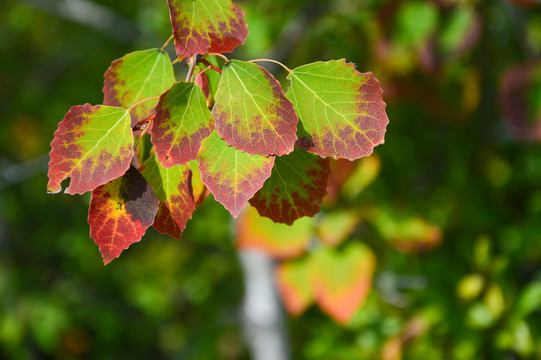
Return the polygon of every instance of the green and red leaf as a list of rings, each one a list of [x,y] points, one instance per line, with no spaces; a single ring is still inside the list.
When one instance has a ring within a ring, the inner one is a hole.
[[[312,264],[310,273],[316,301],[322,309],[339,323],[347,323],[364,301],[371,288],[376,260],[374,255],[370,249],[359,243],[350,243],[342,252],[322,245],[313,255]]]
[[[287,76],[291,81],[291,85],[286,95],[291,101],[300,119],[304,131],[300,131],[297,145],[322,157],[344,158],[351,160],[372,154],[374,147],[384,142],[384,136],[388,120],[385,110],[385,104],[382,99],[382,91],[377,80],[372,73],[359,73],[353,64],[346,64],[344,59],[308,64],[295,69]]]
[[[114,106],[128,108],[141,100],[153,97],[158,97],[172,85],[175,81],[174,71],[168,55],[164,52],[157,49],[148,49],[148,50],[132,52],[119,59],[113,61],[104,76],[104,85],[103,89],[104,97],[104,104]],[[132,119],[132,126],[153,114],[158,99],[141,102],[131,111]]]
[[[151,156],[141,167],[142,174],[154,190],[154,194],[160,202],[157,214],[154,220],[153,227],[162,234],[167,234],[178,240],[186,226],[187,221],[191,218],[195,207],[192,186],[192,173],[188,165],[176,165],[169,168],[165,168],[160,165],[155,156]]]
[[[259,155],[250,155],[246,153],[227,145],[215,131],[203,141],[199,155],[199,168],[201,175],[202,181],[214,196],[216,200],[223,204],[235,218],[240,212],[249,199],[260,189],[267,178],[271,175],[271,171],[274,164],[274,157],[266,157]]]
[[[286,309],[290,314],[297,315],[301,314],[314,300],[314,294],[311,282],[311,277],[310,273],[312,269],[311,261],[312,257],[308,256],[298,260],[285,262],[279,264],[276,270],[275,277],[278,290],[281,296],[282,301]]]
[[[175,42],[176,52],[180,60],[190,57],[196,54],[215,53],[226,53],[231,52],[238,46],[244,43],[248,33],[247,26],[243,19],[244,13],[230,0],[167,0],[169,8]]]
[[[90,236],[98,245],[105,265],[119,256],[121,252],[135,242],[139,242],[146,230],[153,223],[158,207],[158,201],[154,194],[152,189],[137,169],[131,166],[123,176],[97,188],[92,193],[89,210],[88,221],[90,228]]]
[[[251,207],[247,207],[242,212],[236,222],[236,244],[240,249],[253,248],[259,249],[274,257],[282,259],[297,257],[306,251],[314,235],[313,226],[313,219],[305,218],[295,222],[292,226],[276,223],[266,218],[260,216],[255,209]]]
[[[210,193],[206,186],[202,183],[201,174],[198,167],[198,161],[196,160],[194,161],[189,161],[188,164],[192,172],[192,183],[191,181],[194,197],[195,207],[197,207],[204,203],[204,201]]]
[[[48,174],[49,180],[47,187],[48,192],[55,193],[61,191],[61,183],[65,178],[71,177],[70,187],[65,190],[70,194],[82,194],[123,175],[129,167],[133,152],[133,137],[130,125],[130,116],[127,110],[121,108],[99,105],[93,106],[88,104],[71,107],[69,111],[60,123],[52,141]]]
[[[205,98],[200,88],[193,82],[177,82],[161,96],[156,109],[156,113],[151,132],[151,138],[158,160],[162,166],[169,167],[176,165],[182,165],[189,161],[196,159],[203,139],[210,135],[214,127],[214,122],[211,113],[208,109]]]
[[[227,144],[251,154],[259,154],[264,156],[273,155],[280,156],[292,152],[295,144],[298,119],[291,103],[284,95],[281,87],[274,77],[261,67],[255,64],[236,60],[232,60],[224,66],[221,80],[216,95],[213,111],[217,131]]]
[[[327,181],[330,171],[329,159],[324,159],[298,148],[290,154],[276,158],[275,163],[271,176],[249,202],[256,208],[261,216],[268,217],[274,221],[291,225],[297,219],[304,216],[312,216],[319,212],[319,205],[326,193]]]

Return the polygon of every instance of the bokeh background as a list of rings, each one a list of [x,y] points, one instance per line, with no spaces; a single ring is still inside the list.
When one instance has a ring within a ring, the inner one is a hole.
[[[363,72],[372,71],[380,81],[390,121],[385,144],[376,148],[367,179],[361,176],[362,188],[347,188],[322,207],[326,213],[343,207],[354,208],[360,219],[351,236],[369,246],[377,257],[376,275],[367,300],[347,325],[340,325],[316,307],[311,307],[302,315],[285,319],[293,359],[541,359],[541,112],[541,8],[538,0],[333,0],[268,1],[236,1],[245,12],[250,32],[247,42],[230,57],[245,59],[266,57],[282,61],[291,68],[313,61],[345,58]],[[102,102],[103,74],[112,61],[131,51],[162,46],[172,32],[165,0],[2,0],[0,8],[0,359],[250,359],[241,328],[240,306],[244,290],[230,214],[210,198],[195,213],[179,243],[150,229],[144,238],[105,268],[86,224],[89,196],[47,195],[45,191],[49,145],[58,124],[71,105]],[[270,68],[283,81],[286,75],[278,68]]]

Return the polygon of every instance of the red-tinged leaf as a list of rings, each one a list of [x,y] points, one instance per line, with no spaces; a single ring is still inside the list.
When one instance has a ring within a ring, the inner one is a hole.
[[[250,155],[227,145],[215,131],[203,141],[199,155],[199,168],[203,182],[214,196],[216,200],[223,204],[235,218],[240,212],[249,199],[260,189],[267,178],[271,175],[271,171],[274,164],[274,157],[264,157],[260,155]]]
[[[384,142],[384,136],[388,120],[385,110],[385,104],[382,99],[382,91],[377,80],[372,73],[359,73],[352,64],[342,59],[325,62],[318,62],[298,67],[291,72],[288,77],[291,81],[291,85],[286,95],[291,101],[300,119],[304,131],[300,130],[297,145],[322,157],[346,158],[352,160],[372,154],[374,147]]]
[[[151,133],[151,140],[154,146],[158,160],[162,166],[169,167],[176,165],[182,165],[189,161],[196,159],[203,139],[210,135],[214,127],[214,122],[210,111],[208,110],[204,96],[200,88],[192,82],[178,82],[162,95],[156,108],[156,115]]]
[[[201,178],[201,174],[198,167],[198,160],[194,161],[189,161],[188,164],[192,172],[192,186],[194,197],[195,206],[196,208],[203,204],[206,198],[210,193],[210,192],[207,188],[203,183]]]
[[[210,86],[208,76],[206,73],[201,73],[196,76],[195,81],[196,85],[200,88],[203,93],[205,99],[208,99],[210,95]]]
[[[95,189],[92,193],[89,210],[88,221],[90,228],[90,236],[98,245],[105,265],[119,256],[121,252],[134,243],[140,241],[146,230],[153,223],[158,207],[158,201],[154,194],[152,189],[137,169],[131,166],[123,176]]]
[[[314,234],[313,227],[313,219],[307,218],[301,219],[297,221],[291,226],[276,223],[266,218],[259,216],[256,210],[251,207],[247,207],[243,211],[236,222],[236,231],[237,235],[236,240],[237,246],[241,249],[252,248],[256,248],[265,252],[274,257],[282,259],[296,257],[305,252],[312,239]]]
[[[311,262],[311,277],[316,301],[322,309],[339,323],[347,323],[364,301],[372,285],[373,274],[376,262],[375,257],[369,248],[359,243],[351,243],[341,251],[322,246],[313,254],[314,258]]]
[[[165,168],[160,165],[155,156],[151,156],[141,167],[142,174],[154,190],[154,194],[160,202],[157,214],[154,220],[153,227],[162,234],[167,234],[176,239],[180,239],[182,233],[195,208],[192,186],[192,174],[188,165],[176,165],[169,168]]]
[[[129,167],[133,152],[133,137],[130,125],[130,116],[126,109],[107,106],[86,104],[72,107],[60,123],[52,141],[48,174],[49,180],[47,187],[48,192],[55,193],[61,191],[61,183],[65,178],[71,177],[70,187],[65,190],[70,194],[82,194],[123,175]]]
[[[167,0],[169,7],[177,56],[182,60],[195,54],[216,53],[226,53],[231,52],[238,46],[244,43],[248,33],[247,26],[243,19],[244,13],[230,0]]]
[[[330,172],[329,159],[324,159],[297,148],[291,154],[276,158],[274,167],[270,178],[266,181],[261,190],[257,192],[249,203],[256,208],[261,216],[268,217],[274,221],[291,225],[297,219],[304,216],[312,216],[319,212],[319,205],[326,193],[327,181]]]
[[[311,263],[312,257],[308,256],[301,259],[293,261],[283,262],[277,267],[275,277],[278,289],[285,307],[290,314],[299,315],[314,301],[314,295],[310,280]]]
[[[333,247],[338,245],[351,235],[359,221],[359,217],[354,213],[350,211],[333,211],[321,217],[317,227],[319,240]]]
[[[224,66],[221,80],[216,95],[213,113],[216,123],[216,128],[220,136],[225,140],[227,144],[251,154],[259,154],[264,156],[273,155],[280,156],[292,152],[295,144],[298,119],[291,103],[284,95],[281,87],[274,77],[261,67],[255,64],[236,60],[232,60]]]
[[[104,104],[109,105],[127,108],[144,99],[159,96],[171,86],[175,81],[174,71],[170,59],[166,53],[157,49],[150,49],[142,51],[138,51],[128,54],[123,57],[112,62],[104,76],[104,85],[103,89],[104,97]],[[139,104],[131,111],[132,119],[132,126],[153,114],[158,99],[143,102]]]

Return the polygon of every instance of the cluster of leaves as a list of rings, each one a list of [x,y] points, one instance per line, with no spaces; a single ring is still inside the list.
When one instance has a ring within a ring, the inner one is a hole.
[[[67,194],[92,193],[89,210],[90,235],[98,245],[106,264],[133,243],[139,241],[149,226],[178,239],[196,207],[203,202],[208,190],[236,218],[248,201],[264,216],[281,223],[290,224],[302,216],[314,216],[325,193],[330,167],[328,158],[357,159],[371,154],[375,146],[382,143],[388,121],[378,82],[371,73],[359,73],[353,65],[341,60],[313,63],[288,70],[289,87],[285,95],[280,84],[268,71],[251,61],[229,60],[220,53],[230,52],[244,42],[248,32],[241,10],[229,0],[200,1],[168,0],[178,63],[186,58],[190,67],[185,81],[176,81],[171,60],[163,49],[152,49],[131,53],[113,62],[105,74],[103,105],[86,104],[72,107],[60,123],[51,144],[47,191],[54,193],[60,191],[62,181],[71,178]],[[219,73],[219,81],[212,81],[209,71]]]

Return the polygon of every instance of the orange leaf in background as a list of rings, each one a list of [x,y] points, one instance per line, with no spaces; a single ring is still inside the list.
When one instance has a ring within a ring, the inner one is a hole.
[[[239,217],[236,223],[237,237],[237,245],[240,249],[253,248],[259,249],[274,257],[283,259],[296,257],[305,252],[313,236],[313,218],[303,218],[299,219],[291,226],[274,222],[267,218],[261,217],[253,207],[246,207]]]
[[[299,260],[281,263],[276,270],[276,280],[278,289],[285,307],[290,314],[297,315],[301,314],[314,300],[313,290],[310,281],[310,271],[311,267],[310,262],[312,258],[309,256]]]
[[[369,248],[359,243],[351,243],[341,251],[324,246],[320,247],[313,255],[310,273],[316,301],[321,308],[325,312],[338,322],[343,324],[347,323],[362,304],[371,289],[376,260],[375,256]]]

